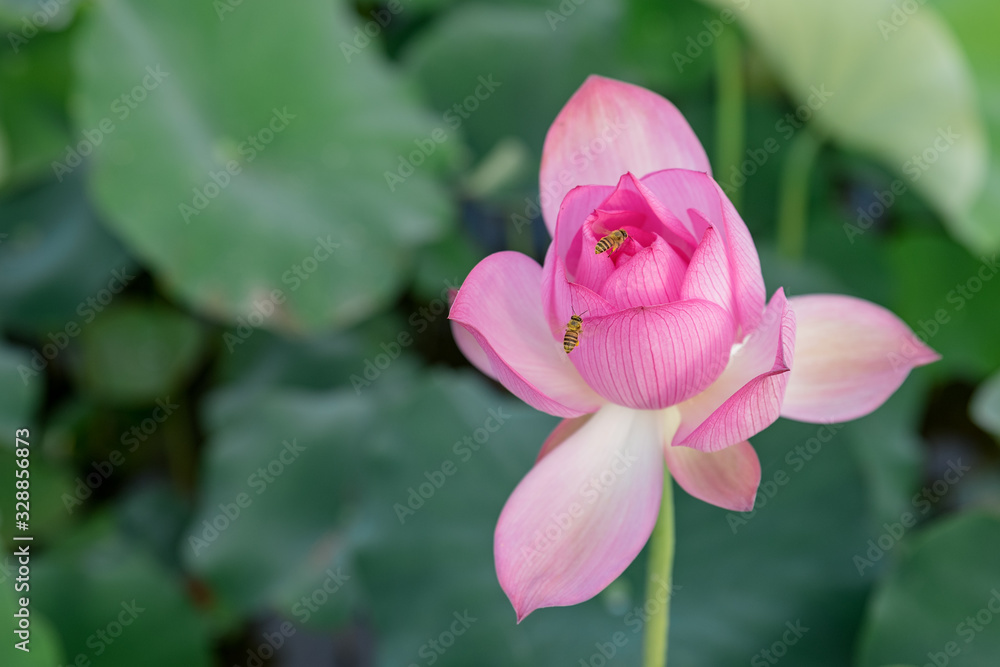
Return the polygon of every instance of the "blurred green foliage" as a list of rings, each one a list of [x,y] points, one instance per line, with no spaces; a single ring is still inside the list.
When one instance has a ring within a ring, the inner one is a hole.
[[[1000,374],[1000,280],[993,280],[1000,237],[1000,75],[996,71],[1000,6],[984,0],[842,2],[713,0],[518,1],[394,0],[385,3],[2,0],[0,6],[0,430],[31,430],[32,654],[21,655],[4,636],[0,664],[175,665],[285,665],[637,665],[647,599],[641,585],[645,555],[599,597],[573,608],[540,610],[519,625],[494,576],[491,537],[500,509],[554,424],[465,366],[446,322],[448,294],[484,254],[509,247],[541,258],[549,239],[533,215],[543,135],[563,103],[591,72],[628,80],[667,95],[686,114],[756,238],[769,291],[850,293],[891,308],[944,357],[917,371],[881,410],[854,423],[824,427],[781,421],[756,438],[764,479],[754,513],[733,514],[678,494],[678,554],[672,604],[671,665],[771,664],[766,655],[814,667],[921,665],[955,642],[948,665],[993,667],[1000,652],[1000,622],[986,623],[969,638],[960,624],[987,608],[1000,580]],[[805,222],[802,256],[778,252],[778,217]],[[12,619],[14,560],[0,556],[0,616]],[[13,494],[0,490],[0,535],[11,553]],[[502,428],[474,447],[468,442],[492,410],[505,415]],[[914,162],[949,128],[960,137],[914,172]],[[4,490],[12,488],[14,453],[7,435],[0,456]],[[622,635],[611,659],[601,651]],[[822,140],[814,156],[800,146]]]

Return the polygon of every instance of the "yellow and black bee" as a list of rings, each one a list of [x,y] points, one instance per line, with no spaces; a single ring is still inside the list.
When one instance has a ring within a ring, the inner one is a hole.
[[[564,351],[568,354],[579,344],[579,336],[582,329],[582,319],[579,315],[573,314],[568,324],[567,324],[563,342]]]
[[[600,254],[610,249],[610,253],[616,251],[628,237],[627,232],[623,229],[618,229],[605,236],[599,240],[595,247],[595,254]]]

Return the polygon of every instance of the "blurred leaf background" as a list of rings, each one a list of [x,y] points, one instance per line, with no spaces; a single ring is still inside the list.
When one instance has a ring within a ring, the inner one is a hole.
[[[0,536],[13,544],[13,430],[31,430],[32,653],[16,651],[8,631],[0,651],[2,665],[567,666],[636,665],[648,601],[641,587],[643,556],[598,598],[573,608],[540,610],[518,626],[493,572],[492,533],[500,509],[556,420],[524,406],[468,367],[452,341],[446,319],[448,294],[482,256],[504,248],[542,257],[549,238],[537,213],[537,169],[546,128],[589,73],[629,80],[667,95],[689,119],[758,243],[769,291],[851,293],[893,309],[944,358],[917,371],[881,410],[852,424],[824,428],[781,420],[756,439],[764,477],[754,513],[734,514],[679,495],[671,665],[996,666],[1000,651],[1000,277],[1000,161],[999,6],[986,0],[680,0],[344,1],[180,0],[2,0],[0,60],[0,457]],[[7,620],[16,609],[14,561],[5,545],[0,570],[0,605]],[[483,429],[490,414],[504,417],[495,434]]]

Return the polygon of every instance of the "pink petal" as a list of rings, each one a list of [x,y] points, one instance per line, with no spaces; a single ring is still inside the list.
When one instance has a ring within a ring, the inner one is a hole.
[[[665,449],[665,457],[672,476],[683,489],[696,498],[725,509],[742,512],[752,511],[761,477],[761,467],[757,454],[748,441],[742,441],[717,451],[707,452],[681,446],[672,446],[667,442]]]
[[[535,408],[559,416],[568,417],[593,412],[604,402],[583,381],[563,352],[560,337],[553,336],[543,314],[541,289],[542,271],[538,264],[526,256],[515,252],[500,252],[487,257],[472,270],[459,291],[451,308],[450,319],[463,325],[486,354],[497,379],[510,391]]]
[[[662,203],[685,223],[697,239],[701,240],[709,223],[716,228],[724,245],[728,259],[734,299],[734,314],[737,326],[746,334],[756,328],[763,313],[766,294],[757,251],[746,225],[719,186],[706,174],[680,169],[670,169],[645,176],[641,181]]]
[[[481,372],[494,380],[498,379],[492,368],[489,356],[476,339],[472,333],[461,324],[453,320],[450,323],[453,336],[458,347],[469,362]]]
[[[560,422],[544,442],[542,447],[536,459],[536,463],[546,456],[550,452],[567,440],[572,435],[585,425],[593,415],[589,414],[578,417],[565,419]]]
[[[717,451],[744,440],[766,428],[778,418],[789,377],[787,370],[791,364],[796,335],[795,318],[787,304],[783,291],[779,289],[769,304],[759,329],[751,334],[732,356],[726,368],[717,381],[702,393],[681,405],[682,422],[673,443],[707,452]]]
[[[681,294],[681,285],[687,270],[686,262],[679,256],[675,250],[660,237],[656,237],[651,246],[642,248],[618,267],[611,275],[599,292],[618,309],[666,304],[678,300]]]
[[[558,210],[558,220],[553,238],[556,244],[556,249],[560,257],[565,258],[568,254],[570,245],[577,236],[586,221],[615,190],[615,186],[582,186],[574,188],[567,193]]]
[[[614,403],[637,409],[657,410],[676,404],[704,390],[724,369],[733,340],[732,319],[720,306],[704,301],[691,300],[661,306],[633,308],[602,316],[584,318],[578,346],[569,356],[587,383],[602,396]]]
[[[596,595],[621,574],[641,550],[652,531],[659,511],[663,479],[660,419],[657,413],[636,411],[608,404],[543,458],[539,460],[514,491],[503,509],[496,529],[494,550],[498,577],[520,620],[537,608],[577,604]]]
[[[795,357],[781,412],[782,416],[806,422],[833,423],[855,419],[874,411],[901,385],[912,368],[936,361],[941,357],[917,338],[905,323],[888,310],[864,300],[840,295],[818,294],[790,298],[788,303],[796,315],[797,327]]]
[[[720,305],[735,317],[736,312],[733,294],[733,285],[724,244],[718,232],[713,227],[708,227],[688,266],[680,292],[680,299],[702,299]]]
[[[550,233],[554,234],[557,212],[566,193],[578,185],[613,185],[627,172],[642,175],[667,168],[683,168],[710,173],[709,163],[703,148],[682,114],[666,99],[641,87],[592,75],[569,100],[550,127],[544,143],[540,176],[540,186],[543,215]]]
[[[555,252],[555,243],[551,243],[547,253],[543,269],[542,288],[542,306],[553,336],[561,341],[567,324],[573,314],[592,316],[602,315],[615,311],[614,307],[605,299],[585,286],[569,282],[566,275],[565,265]]]

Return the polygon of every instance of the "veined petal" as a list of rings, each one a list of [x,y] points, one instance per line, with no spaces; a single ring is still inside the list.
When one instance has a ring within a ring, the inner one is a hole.
[[[681,446],[671,446],[668,442],[665,447],[665,457],[672,476],[680,486],[692,496],[716,506],[743,513],[752,510],[761,477],[761,468],[758,456],[749,441],[742,441],[717,451],[707,452]]]
[[[659,512],[663,480],[661,426],[658,413],[636,411],[613,405],[606,405],[540,460],[516,488],[505,505],[496,528],[494,549],[498,579],[515,609],[519,621],[537,608],[577,604],[593,597],[619,576],[639,553],[651,533]]]
[[[497,376],[493,369],[488,355],[476,339],[473,334],[460,323],[452,320],[450,324],[453,336],[458,347],[469,362],[482,373],[497,381]]]
[[[780,413],[796,338],[795,318],[788,306],[783,291],[779,289],[771,300],[760,326],[739,348],[731,357],[725,371],[708,389],[681,405],[682,423],[673,443],[707,452],[715,452],[746,439],[775,422]]]
[[[710,173],[709,162],[702,146],[682,114],[666,99],[641,87],[597,76],[591,76],[564,106],[547,133],[543,149],[540,177],[540,186],[543,215],[550,232],[554,234],[557,213],[564,197],[569,190],[578,185],[614,185],[627,171],[640,176],[663,169],[682,168]]]
[[[672,444],[681,418],[679,409],[675,407],[661,412],[664,423],[664,452],[666,463],[672,476],[683,489],[696,498],[717,506],[735,511],[747,511],[752,510],[761,477],[761,467],[755,451],[748,441],[743,441],[714,452],[706,452]]]
[[[562,340],[566,326],[573,314],[595,316],[612,312],[613,306],[600,295],[583,285],[569,282],[566,275],[565,265],[555,251],[555,243],[550,245],[546,256],[542,280],[542,304],[544,313],[554,338]]]
[[[568,360],[559,340],[552,336],[542,310],[542,269],[534,260],[517,252],[500,252],[487,257],[472,270],[457,294],[449,318],[464,326],[486,354],[496,378],[510,391],[535,408],[558,416],[571,417],[595,411],[604,402],[582,379]]]
[[[578,346],[569,356],[588,385],[609,401],[636,409],[657,410],[679,403],[701,392],[715,380],[725,367],[733,340],[732,317],[719,306],[706,301],[690,300],[661,306],[633,308],[602,316],[584,318]]]
[[[687,270],[686,262],[679,256],[675,250],[660,237],[656,237],[651,245],[641,249],[617,267],[602,287],[601,294],[618,309],[666,304],[678,300],[681,294],[681,285]]]
[[[730,273],[729,264],[724,244],[718,232],[713,227],[708,227],[692,257],[681,285],[680,299],[702,299],[720,305],[736,318],[736,310],[733,298],[733,283]]]
[[[593,415],[589,414],[578,417],[563,419],[546,439],[543,444],[536,459],[536,463],[546,456],[550,452],[564,442],[590,420]]]
[[[795,356],[781,412],[782,416],[806,422],[831,423],[855,419],[874,411],[901,385],[912,368],[937,361],[940,356],[917,338],[905,323],[888,310],[862,299],[840,295],[818,294],[790,298],[789,305],[795,313],[797,324]]]
[[[701,240],[709,224],[719,232],[728,259],[734,300],[734,319],[744,335],[756,329],[763,313],[766,294],[757,251],[746,225],[725,194],[712,178],[705,174],[682,169],[670,169],[645,176],[641,181],[662,203],[685,223],[696,239]]]

